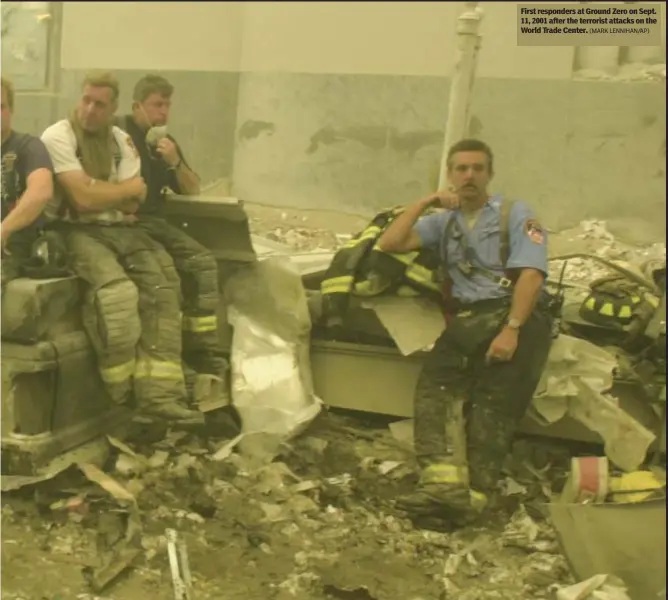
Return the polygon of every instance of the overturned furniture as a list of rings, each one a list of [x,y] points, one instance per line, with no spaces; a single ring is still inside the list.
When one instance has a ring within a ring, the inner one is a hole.
[[[2,474],[33,475],[60,454],[75,449],[104,435],[120,431],[131,420],[129,411],[112,403],[106,392],[98,373],[95,354],[80,319],[84,283],[75,277],[41,280],[22,278],[10,282],[2,295]],[[241,202],[234,198],[204,198],[176,197],[168,202],[169,212],[168,220],[211,248],[219,262],[222,282],[235,265],[255,260],[246,214]],[[221,305],[221,315],[224,320],[225,312]]]

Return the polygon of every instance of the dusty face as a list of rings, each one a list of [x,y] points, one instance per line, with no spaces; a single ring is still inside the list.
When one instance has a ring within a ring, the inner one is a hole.
[[[449,172],[449,180],[459,195],[462,202],[474,202],[480,199],[487,198],[487,187],[492,177],[490,170],[489,160],[486,154],[480,151],[463,151],[457,153],[452,157]]]
[[[1,132],[2,140],[4,140],[8,137],[11,132],[12,111],[9,106],[6,90],[3,87],[2,91],[1,108]]]
[[[143,102],[135,102],[134,107],[134,116],[139,125],[147,129],[151,127],[167,125],[171,104],[171,98],[162,95],[158,93],[153,93],[146,98]]]
[[[81,98],[77,106],[76,111],[77,117],[82,128],[89,133],[96,133],[108,127],[111,123],[112,119],[117,107],[117,103],[113,97],[113,90],[108,87],[101,87],[86,85],[83,90]]]

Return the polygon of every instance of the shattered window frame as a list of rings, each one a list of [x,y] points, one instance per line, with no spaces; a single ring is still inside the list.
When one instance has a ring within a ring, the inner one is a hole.
[[[1,3],[2,15],[1,49],[2,53],[2,73],[12,81],[17,92],[41,92],[50,89],[53,67],[52,53],[58,51],[55,30],[57,11],[54,2],[3,2]]]

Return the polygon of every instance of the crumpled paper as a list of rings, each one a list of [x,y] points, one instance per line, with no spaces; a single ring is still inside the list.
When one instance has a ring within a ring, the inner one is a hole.
[[[588,388],[600,394],[611,389],[613,381],[613,372],[617,364],[616,358],[607,351],[585,340],[562,334],[553,342],[544,371],[534,396],[533,407],[547,423],[555,423],[569,413],[569,401],[577,397],[578,391],[577,380],[585,381]]]
[[[618,362],[612,354],[588,341],[561,334],[554,342],[542,377],[533,400],[532,407],[545,422],[551,424],[568,415],[600,435],[604,442],[605,453],[614,464],[627,471],[634,471],[644,462],[648,448],[657,437],[624,411],[612,397],[603,394],[612,387],[613,372]]]

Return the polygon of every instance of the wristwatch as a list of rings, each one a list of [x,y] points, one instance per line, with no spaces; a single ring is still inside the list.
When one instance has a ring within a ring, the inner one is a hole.
[[[506,326],[511,329],[515,330],[519,330],[521,326],[521,324],[519,320],[514,318],[510,318],[507,322]]]

